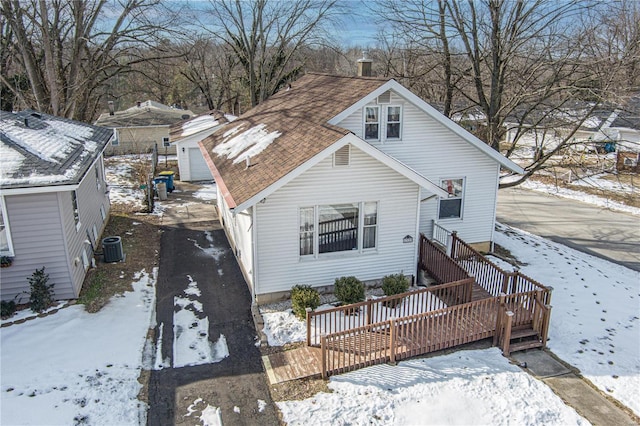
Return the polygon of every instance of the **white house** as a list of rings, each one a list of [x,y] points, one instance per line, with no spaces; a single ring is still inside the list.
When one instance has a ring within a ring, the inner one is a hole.
[[[176,123],[171,126],[169,134],[171,143],[175,148],[177,153],[180,181],[199,181],[212,180],[213,177],[208,167],[200,150],[199,142],[216,131],[219,128],[237,117],[216,110],[212,110],[189,119]]]
[[[218,188],[217,204],[222,222],[255,301],[262,303],[284,296],[294,284],[307,284],[317,287],[331,286],[337,277],[353,275],[364,281],[375,281],[392,272],[416,276],[419,234],[432,235],[434,223],[459,234],[463,239],[487,250],[493,238],[499,172],[502,168],[521,174],[523,170],[444,116],[393,79],[385,79],[307,74],[293,84],[204,139],[201,148]]]
[[[28,279],[36,269],[44,268],[54,286],[55,296],[59,299],[77,298],[93,255],[93,249],[97,248],[108,217],[110,206],[106,186],[103,162],[103,152],[113,135],[112,130],[32,111],[25,111],[17,113],[0,112],[0,254],[11,259],[11,266],[0,269],[0,296],[2,300],[28,301]]]

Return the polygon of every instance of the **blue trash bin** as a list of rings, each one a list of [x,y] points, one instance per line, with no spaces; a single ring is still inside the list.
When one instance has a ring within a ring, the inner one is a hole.
[[[174,172],[172,171],[164,171],[159,173],[160,178],[161,177],[165,177],[168,179],[166,183],[167,185],[167,190],[168,192],[172,192],[175,188],[174,183]]]

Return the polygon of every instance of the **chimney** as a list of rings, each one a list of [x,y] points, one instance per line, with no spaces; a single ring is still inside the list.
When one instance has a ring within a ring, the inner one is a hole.
[[[114,115],[114,102],[110,100],[108,102],[109,115],[112,116]]]
[[[357,75],[360,77],[371,77],[372,73],[371,69],[372,67],[372,60],[367,58],[366,55],[367,51],[363,51],[363,57],[357,61],[358,70]]]
[[[137,101],[136,104],[137,107],[141,107],[141,101]]]

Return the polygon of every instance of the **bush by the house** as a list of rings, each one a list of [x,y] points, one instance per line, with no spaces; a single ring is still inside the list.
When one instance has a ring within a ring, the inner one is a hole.
[[[409,282],[407,278],[402,274],[394,274],[383,277],[382,282],[382,288],[385,296],[391,296],[403,293],[408,291],[409,286]],[[383,301],[384,305],[390,308],[395,308],[402,303],[403,298],[397,298],[391,300]]]
[[[16,309],[16,305],[14,301],[12,300],[10,301],[1,301],[0,304],[0,316],[3,320],[4,319],[11,317],[15,313]]]
[[[45,266],[40,269],[36,269],[31,277],[27,278],[30,285],[30,296],[29,301],[31,310],[38,313],[43,311],[53,305],[54,301],[54,294],[53,290],[54,284],[48,284],[49,279],[49,275],[44,272]]]
[[[293,313],[300,319],[306,319],[306,307],[315,310],[320,304],[320,297],[317,290],[308,285],[296,285],[291,290],[291,300]]]
[[[401,273],[399,274],[394,274],[383,277],[382,282],[382,289],[386,297],[402,293],[407,292],[409,288],[409,282],[407,278]]]
[[[361,302],[365,300],[365,288],[363,283],[354,276],[347,277],[340,277],[335,280],[334,289],[334,293],[336,297],[343,305]]]

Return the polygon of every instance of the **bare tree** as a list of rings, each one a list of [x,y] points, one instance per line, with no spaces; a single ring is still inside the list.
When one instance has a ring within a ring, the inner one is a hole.
[[[24,70],[31,90],[26,94],[8,75],[2,74],[1,81],[18,97],[22,97],[27,105],[48,113],[83,120],[90,120],[94,114],[105,86],[111,78],[129,70],[131,65],[150,59],[139,55],[140,50],[153,45],[160,36],[168,34],[166,28],[174,28],[176,10],[165,9],[159,0],[1,0],[2,14],[11,30],[16,47],[16,72]]]
[[[234,53],[241,66],[244,83],[249,93],[250,102],[253,107],[274,93],[283,85],[294,78],[301,71],[304,61],[299,54],[302,48],[320,41],[324,27],[331,19],[337,0],[301,0],[279,1],[261,0],[247,1],[216,0],[211,2],[210,15],[214,20],[202,24],[215,36],[220,38]]]

